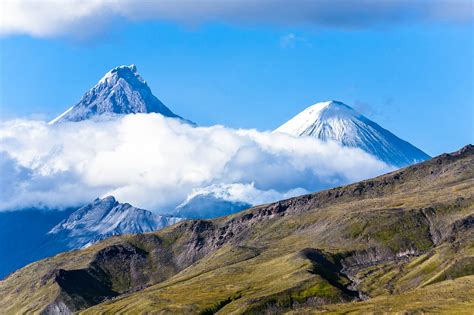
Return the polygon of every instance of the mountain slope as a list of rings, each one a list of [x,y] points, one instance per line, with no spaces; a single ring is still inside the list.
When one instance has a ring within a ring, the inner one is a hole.
[[[134,234],[155,231],[169,225],[177,223],[181,218],[153,214],[152,212],[134,207],[127,203],[121,204],[112,196],[101,199],[96,199],[91,203],[73,212],[70,216],[59,223],[48,232],[50,238],[44,247],[52,246],[57,253],[65,250],[76,249],[86,247],[100,240],[106,239],[111,236],[125,234]],[[57,250],[63,246],[63,250]]]
[[[166,117],[177,118],[181,118],[164,105],[160,100],[153,95],[148,85],[138,73],[135,64],[128,66],[120,66],[111,70],[90,90],[86,93],[78,103],[50,122],[50,124],[67,121],[81,121],[98,115],[109,114],[151,113],[159,113]]]
[[[333,140],[345,146],[353,147],[357,147],[375,156],[390,165],[401,167],[409,165],[429,159],[428,155],[409,143],[399,138],[390,132],[364,116],[345,104],[335,101],[330,101],[315,104],[307,108],[274,131],[284,133],[296,136],[310,136],[315,137],[323,141]]]
[[[149,312],[171,314],[197,313],[250,314],[294,312],[354,310],[362,313],[377,304],[390,312],[397,311],[424,312],[468,309],[472,307],[474,243],[474,146],[467,146],[458,152],[440,156],[428,161],[372,179],[349,185],[252,208],[233,215],[212,220],[185,221],[153,233],[113,237],[82,250],[64,253],[32,264],[16,272],[0,283],[0,308],[8,313],[39,312],[55,314],[81,310],[86,314],[108,313],[121,314]],[[423,296],[431,296],[427,302]]]

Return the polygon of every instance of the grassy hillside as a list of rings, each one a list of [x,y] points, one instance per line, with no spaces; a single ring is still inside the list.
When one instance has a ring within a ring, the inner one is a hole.
[[[445,281],[425,287],[415,289],[397,295],[383,296],[379,296],[366,301],[342,304],[335,304],[322,306],[297,308],[288,312],[287,314],[295,315],[300,314],[314,314],[323,312],[329,314],[353,313],[365,314],[382,313],[433,314],[438,313],[466,315],[471,314],[474,307],[474,276],[467,276]]]
[[[155,233],[114,237],[83,250],[65,253],[32,264],[16,272],[0,283],[0,308],[7,313],[32,312],[56,313],[67,312],[123,314],[145,313],[250,314],[318,311],[367,313],[376,309],[391,312],[407,310],[434,311],[460,311],[472,306],[474,263],[474,148],[469,146],[456,153],[443,155],[432,160],[363,182],[256,207],[233,215],[212,220],[185,221]]]

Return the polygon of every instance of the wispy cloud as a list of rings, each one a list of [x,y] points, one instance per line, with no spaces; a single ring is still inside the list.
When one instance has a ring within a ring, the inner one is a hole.
[[[371,103],[357,99],[354,103],[354,108],[368,117],[373,118],[377,117],[381,118],[385,121],[392,121],[394,116],[388,113],[400,112],[400,109],[394,98],[388,97],[380,102],[381,106],[377,106]],[[389,112],[382,109],[386,109],[390,108]]]
[[[297,36],[296,34],[292,33],[288,33],[280,38],[280,47],[285,48],[294,48],[296,45],[301,44],[310,47],[312,46],[310,42],[305,38],[301,36]]]
[[[212,21],[236,24],[249,23],[264,23],[284,25],[312,25],[350,30],[395,24],[437,21],[462,22],[473,20],[473,0],[392,0],[388,1],[372,0],[321,0],[317,1],[301,0],[261,0],[257,1],[239,0],[222,1],[218,0],[130,0],[112,1],[90,0],[3,0],[0,4],[1,13],[0,24],[0,33],[4,35],[23,34],[40,37],[61,36],[88,36],[105,31],[117,19],[129,21],[158,20],[168,20],[188,24],[196,24]]]
[[[298,192],[313,191],[370,177],[391,170],[388,166],[360,150],[341,147],[335,143],[324,143],[312,138],[295,138],[287,135],[253,130],[236,130],[218,126],[195,128],[157,114],[136,114],[108,121],[88,121],[50,125],[42,121],[20,120],[7,121],[0,124],[0,210],[21,208],[31,206],[57,207],[75,205],[87,202],[99,196],[114,195],[119,199],[147,209],[168,212],[194,191],[213,185],[232,185],[232,194],[256,203],[273,198],[282,198]]]

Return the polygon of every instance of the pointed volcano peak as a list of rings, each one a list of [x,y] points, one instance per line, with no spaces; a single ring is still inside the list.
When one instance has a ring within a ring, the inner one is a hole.
[[[330,108],[339,107],[352,108],[342,102],[335,100],[331,100],[327,101],[319,102],[309,107],[318,106],[325,108]]]
[[[353,108],[346,104],[342,102],[334,100],[329,101],[325,102],[325,103],[329,104],[327,106],[327,108],[332,109],[330,108],[334,109],[349,110],[356,112],[355,111]]]
[[[103,76],[99,81],[97,85],[111,83],[116,83],[120,78],[130,83],[136,81],[146,84],[146,83],[143,79],[139,74],[136,66],[133,64],[128,66],[124,65],[116,67],[112,69]]]
[[[136,75],[138,75],[137,68],[135,64],[132,64],[128,66],[124,65],[118,66],[110,70],[106,75],[108,74],[112,74],[123,75],[127,73],[132,73]]]
[[[310,106],[301,112],[298,116],[300,115],[304,116],[307,115],[312,118],[315,119],[335,117],[342,117],[361,116],[358,112],[351,107],[339,101],[332,100],[330,101],[320,102]]]
[[[409,143],[399,138],[390,132],[364,116],[349,106],[341,102],[332,100],[333,101],[320,102],[308,107],[275,130],[275,132],[284,133],[296,136],[309,136],[317,138],[323,141],[335,141],[344,146],[352,147],[356,147],[361,149],[390,165],[399,166],[404,166],[419,162],[430,158],[429,156]]]
[[[78,103],[56,118],[51,121],[50,124],[67,121],[80,121],[104,114],[113,115],[119,115],[139,113],[159,113],[166,117],[183,119],[175,114],[156,97],[154,95],[144,79],[138,74],[136,65],[132,65],[126,66],[122,65],[112,69],[103,76],[96,85],[85,94]]]
[[[321,124],[328,125],[335,120],[342,121],[355,119],[359,117],[363,117],[362,115],[349,106],[341,102],[332,100],[331,101],[319,102],[308,107],[274,131],[279,132],[286,133],[297,136],[307,135],[311,135],[315,132],[314,127]]]

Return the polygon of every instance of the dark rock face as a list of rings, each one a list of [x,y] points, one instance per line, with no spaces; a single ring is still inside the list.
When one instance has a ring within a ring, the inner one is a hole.
[[[102,270],[90,268],[85,270],[66,270],[58,269],[54,279],[62,289],[63,300],[69,300],[74,301],[70,308],[72,312],[101,302],[105,299],[119,295],[111,289],[111,283],[107,280],[106,276]]]
[[[343,268],[344,268],[339,257],[332,257],[328,254],[320,250],[311,248],[308,248],[301,251],[301,255],[305,258],[310,260],[313,266],[310,272],[319,275],[328,282],[328,283],[342,291],[348,297],[358,297],[359,295],[357,291],[351,289],[351,287],[341,284],[339,278],[346,278],[348,281],[349,279],[344,273]]]
[[[473,235],[474,233],[474,213],[473,215],[469,215],[468,217],[458,220],[451,226],[450,232],[451,233],[447,234],[446,239],[449,239],[450,241],[454,241],[459,238],[468,235]]]
[[[93,262],[86,269],[69,270],[57,269],[53,276],[55,282],[61,287],[61,293],[55,303],[56,306],[51,306],[49,314],[57,314],[59,304],[62,309],[67,309],[72,312],[94,305],[128,291],[141,287],[151,279],[147,274],[147,261],[148,254],[142,250],[133,246],[128,245],[115,245],[106,248],[98,252]]]

